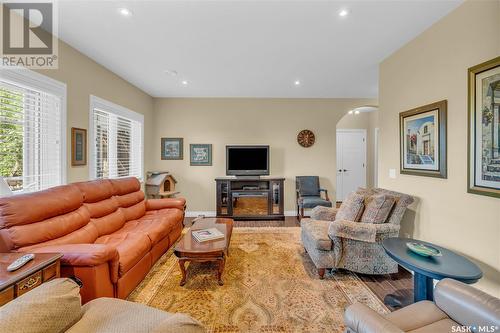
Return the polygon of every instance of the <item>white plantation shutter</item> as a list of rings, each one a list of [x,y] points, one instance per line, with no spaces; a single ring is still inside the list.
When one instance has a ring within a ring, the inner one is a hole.
[[[91,122],[92,126],[91,141],[91,178],[116,178],[133,176],[142,180],[143,172],[143,115],[126,109],[122,107],[92,96],[91,99]]]
[[[66,86],[36,73],[25,70],[17,70],[9,73],[2,71],[0,77],[0,175],[6,179],[12,190],[26,192],[38,191],[65,183],[65,164],[65,111],[64,107]]]

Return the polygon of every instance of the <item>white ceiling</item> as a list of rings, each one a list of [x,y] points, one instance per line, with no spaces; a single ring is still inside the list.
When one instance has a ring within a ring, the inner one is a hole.
[[[59,38],[154,97],[285,97],[290,98],[311,97],[376,97],[378,93],[378,65],[386,57],[419,34],[460,4],[462,0],[408,1],[366,1],[97,1],[59,1]],[[118,12],[118,7],[132,10],[132,17],[123,17]],[[337,14],[343,7],[351,12],[346,18]],[[164,73],[171,68],[179,74],[175,76]],[[294,84],[294,80],[300,80],[299,87]],[[187,86],[181,83],[187,79]]]

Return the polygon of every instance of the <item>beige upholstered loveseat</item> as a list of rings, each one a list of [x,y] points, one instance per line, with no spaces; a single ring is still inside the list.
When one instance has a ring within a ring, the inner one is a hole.
[[[98,298],[89,302],[82,306],[78,285],[70,279],[65,278],[53,280],[42,285],[6,304],[0,308],[0,332],[13,332],[34,333],[49,332],[58,333],[62,332],[75,333],[193,333],[205,332],[204,328],[198,322],[186,315],[169,313],[140,304],[112,298]]]
[[[301,236],[304,247],[317,268],[321,279],[327,269],[342,268],[359,273],[368,274],[385,274],[397,272],[397,263],[388,256],[382,247],[381,242],[388,237],[395,237],[399,236],[400,222],[408,206],[413,202],[413,198],[406,194],[379,188],[372,189],[359,189],[349,195],[339,208],[316,207],[312,211],[310,219],[302,219],[301,224]],[[370,223],[362,221],[372,221]]]

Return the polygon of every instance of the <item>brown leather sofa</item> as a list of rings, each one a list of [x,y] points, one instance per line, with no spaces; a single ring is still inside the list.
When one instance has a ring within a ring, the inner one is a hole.
[[[500,299],[491,296],[471,286],[452,279],[443,279],[436,285],[434,293],[434,302],[428,301],[420,301],[391,313],[383,316],[360,303],[355,303],[347,308],[344,316],[347,333],[394,333],[413,332],[417,333],[456,332],[497,332],[500,325]]]
[[[77,276],[84,284],[81,293],[83,303],[98,297],[112,297],[125,298],[141,282],[152,266],[180,236],[183,226],[185,199],[179,198],[145,200],[137,178],[123,178],[112,180],[100,180],[76,183],[52,188],[38,192],[13,196],[0,199],[0,242],[6,248],[1,250],[38,253],[45,252],[63,252],[61,276]]]

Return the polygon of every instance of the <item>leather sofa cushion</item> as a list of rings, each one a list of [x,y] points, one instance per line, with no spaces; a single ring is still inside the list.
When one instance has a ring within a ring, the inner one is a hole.
[[[150,240],[153,247],[155,245],[163,239],[168,236],[169,232],[174,228],[175,220],[169,218],[165,216],[159,216],[155,217],[144,217],[138,220],[134,220],[126,222],[123,228],[114,233],[138,233],[146,235]]]
[[[113,213],[96,219],[91,219],[91,224],[95,225],[98,231],[99,236],[106,235],[110,234],[120,229],[124,225],[125,221],[125,214],[120,210],[118,210]]]
[[[115,196],[110,198],[99,201],[91,203],[84,203],[84,205],[89,211],[91,219],[92,218],[97,218],[105,216],[110,214],[114,212],[119,208],[119,204]]]
[[[125,207],[129,207],[138,203],[142,201],[144,201],[145,195],[144,197],[144,192],[140,191],[137,191],[126,194],[120,195],[115,196],[115,197],[118,202],[119,206],[125,208]]]
[[[151,242],[147,235],[139,233],[135,233],[131,232],[127,233],[122,233],[118,232],[100,237],[96,240],[95,244],[105,244],[115,248],[119,254],[119,276],[123,276],[127,272],[147,254],[151,248]]]
[[[169,198],[168,200],[164,199],[148,199],[146,202],[146,208],[148,211],[155,210],[159,210],[169,208],[176,208],[182,210],[184,209],[186,203],[186,199],[184,198]]]
[[[68,234],[62,237],[28,246],[26,246],[16,249],[21,252],[29,252],[31,249],[44,246],[48,246],[68,244],[92,244],[96,240],[98,236],[98,232],[95,226],[89,223],[83,227]]]
[[[115,190],[110,180],[106,179],[102,179],[98,180],[74,183],[74,185],[78,187],[83,194],[85,203],[92,203],[107,199],[111,197],[115,194]]]
[[[3,306],[0,312],[0,332],[21,332],[25,333],[46,332],[64,332],[80,319],[83,313],[80,298],[78,285],[70,279],[54,279],[38,287]]]
[[[20,225],[25,225],[40,221],[71,212],[79,208],[83,202],[83,194],[73,185],[64,185],[33,193],[22,194],[8,197],[0,198],[0,229]]]
[[[140,201],[140,202],[134,205],[124,208],[120,208],[124,214],[126,222],[127,221],[137,219],[145,215],[146,210],[146,206],[144,201]]]
[[[122,195],[141,190],[140,189],[140,183],[138,179],[134,177],[130,177],[126,178],[115,179],[109,180],[112,184],[115,191],[115,195]]]
[[[20,225],[11,227],[5,230],[12,244],[13,249],[49,241],[65,236],[85,226],[91,220],[87,209],[83,206],[78,209],[68,213],[50,218],[42,221],[26,225]]]

